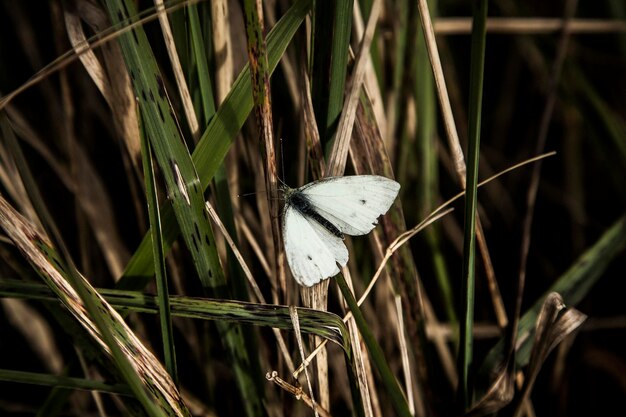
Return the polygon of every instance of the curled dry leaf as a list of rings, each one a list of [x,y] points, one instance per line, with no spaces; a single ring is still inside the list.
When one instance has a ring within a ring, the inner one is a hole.
[[[515,374],[512,357],[496,370],[495,377],[488,390],[480,400],[473,405],[471,409],[466,415],[474,417],[494,413],[506,406],[513,399],[514,393],[514,380]]]
[[[560,294],[552,291],[546,298],[537,319],[535,333],[535,337],[524,385],[517,401],[514,416],[519,416],[522,411],[522,405],[525,398],[527,398],[532,388],[542,366],[549,353],[566,337],[582,325],[587,318],[586,315],[574,308],[567,308]]]
[[[515,416],[520,415],[522,405],[529,394],[543,364],[549,353],[567,336],[576,330],[586,320],[587,316],[576,309],[566,307],[560,294],[553,292],[546,297],[536,322],[534,342],[524,384],[515,402]],[[466,415],[471,416],[480,416],[496,412],[504,407],[513,399],[514,391],[514,380],[515,376],[514,357],[510,359],[499,369],[489,389],[485,394],[472,408]]]

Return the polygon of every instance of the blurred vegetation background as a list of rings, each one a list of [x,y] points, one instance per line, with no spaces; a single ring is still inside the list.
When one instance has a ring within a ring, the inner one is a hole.
[[[226,415],[269,416],[289,415],[430,416],[459,415],[621,415],[626,407],[626,313],[623,290],[626,237],[626,6],[622,0],[553,2],[384,0],[151,1],[120,0],[4,1],[0,7],[0,414],[8,416]],[[282,248],[280,181],[296,187],[326,175],[373,174],[394,178],[403,185],[398,200],[371,236],[346,239],[351,261],[341,275],[310,289],[299,287],[290,276]],[[553,151],[548,157],[520,166],[479,188],[477,183],[529,159]],[[441,218],[437,207],[467,188],[467,198],[457,198]],[[330,341],[314,357],[308,355],[324,341]]]

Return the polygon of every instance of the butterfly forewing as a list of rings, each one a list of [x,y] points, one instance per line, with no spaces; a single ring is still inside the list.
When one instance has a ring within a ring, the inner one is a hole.
[[[360,176],[330,177],[301,187],[300,192],[306,196],[318,213],[330,221],[343,233],[350,235],[361,235],[369,233],[377,223],[377,218],[388,211],[398,193],[400,186],[397,182],[384,177],[371,175],[358,175]]]

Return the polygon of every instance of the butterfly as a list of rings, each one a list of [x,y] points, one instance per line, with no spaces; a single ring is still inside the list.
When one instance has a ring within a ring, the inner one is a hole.
[[[398,194],[401,185],[397,182],[381,176],[371,175],[356,175],[352,176],[330,177],[309,183],[301,187],[293,189],[286,186],[281,187],[285,198],[282,221],[283,239],[287,260],[293,276],[299,284],[309,287],[340,272],[338,265],[345,266],[348,260],[348,251],[343,241],[345,235],[366,235],[376,226],[378,217],[386,213]]]

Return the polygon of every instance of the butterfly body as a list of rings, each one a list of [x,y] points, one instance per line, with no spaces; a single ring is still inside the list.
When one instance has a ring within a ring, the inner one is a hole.
[[[343,233],[334,225],[328,220],[317,212],[305,194],[304,194],[297,189],[286,189],[285,194],[286,206],[290,206],[302,214],[312,219],[318,223],[331,233],[336,236],[343,239],[344,237]]]
[[[357,176],[330,177],[315,181],[295,189],[284,187],[285,203],[283,214],[283,238],[288,263],[296,281],[305,286],[311,286],[339,272],[339,266],[346,266],[348,259],[348,252],[343,240],[345,234],[356,236],[369,233],[377,223],[377,218],[388,210],[398,194],[400,184],[387,178],[373,175],[355,175]]]

